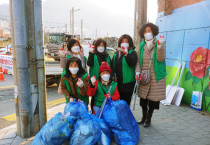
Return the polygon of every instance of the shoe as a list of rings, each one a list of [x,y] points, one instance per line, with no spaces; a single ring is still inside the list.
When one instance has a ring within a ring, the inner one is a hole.
[[[152,115],[154,110],[150,110],[149,108],[149,111],[148,111],[146,119],[143,127],[148,128],[146,127],[150,127],[151,123],[151,121]]]
[[[137,122],[139,125],[144,124],[144,123],[146,119],[147,113],[147,109],[142,109],[142,115],[143,115],[141,120]]]

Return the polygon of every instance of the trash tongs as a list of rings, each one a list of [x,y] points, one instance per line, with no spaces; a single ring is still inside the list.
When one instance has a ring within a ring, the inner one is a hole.
[[[136,79],[136,81],[133,92],[131,100],[130,107],[132,106],[133,103],[133,112],[135,110],[136,98],[138,95],[138,89],[139,83]]]
[[[101,107],[101,110],[99,115],[99,119],[100,119],[102,114],[107,101],[107,98],[106,98],[105,98]],[[110,86],[107,94],[110,94],[111,89],[113,87],[111,86]],[[110,95],[109,95],[108,99],[109,98],[112,96]]]

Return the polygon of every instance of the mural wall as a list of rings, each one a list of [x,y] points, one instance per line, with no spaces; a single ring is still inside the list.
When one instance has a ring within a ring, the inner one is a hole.
[[[178,67],[179,63],[184,61],[186,62],[186,66],[181,80],[180,87],[184,88],[185,92],[183,97],[182,102],[183,103],[190,105],[193,91],[198,91],[203,92],[202,103],[202,110],[210,112],[210,92],[209,88],[210,84],[210,73],[209,75],[210,67],[210,6],[210,0],[206,0],[201,2],[174,10],[171,15],[160,17],[156,20],[156,23],[159,27],[160,31],[159,35],[163,35],[166,41],[166,46],[167,50],[166,54],[167,76],[166,81],[167,85],[171,83],[174,77]]]

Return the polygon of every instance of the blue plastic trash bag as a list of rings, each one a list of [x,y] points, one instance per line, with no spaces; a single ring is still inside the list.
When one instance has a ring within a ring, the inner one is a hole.
[[[83,102],[79,102],[75,101],[76,102],[70,102],[66,104],[64,111],[64,115],[68,113],[68,111],[71,115],[72,116],[78,117],[82,115],[84,114],[82,113],[88,113],[88,109],[87,105]]]
[[[97,120],[93,118],[87,113],[85,113],[78,119],[74,127],[74,131],[71,137],[70,141],[70,145],[95,145],[95,144],[99,139],[101,135],[101,130],[100,125]]]
[[[105,106],[102,115],[102,117],[106,124],[108,125],[112,132],[115,140],[117,144],[124,145],[135,145],[138,143],[139,139],[140,130],[138,125],[130,109],[130,108],[124,100],[113,101],[109,99],[109,100]]]
[[[64,142],[68,140],[73,132],[74,118],[69,117],[67,118],[69,122],[66,122],[66,121],[63,115],[59,112],[49,121],[45,124],[37,134],[34,139],[33,141],[33,145],[60,145],[64,143]],[[73,122],[72,120],[73,118]],[[72,123],[69,123],[70,122]]]
[[[101,119],[98,118],[94,115],[91,116],[91,117],[98,121],[100,125],[101,129],[101,135],[97,143],[97,145],[110,145],[111,141],[111,131],[108,126],[104,121],[105,120]]]

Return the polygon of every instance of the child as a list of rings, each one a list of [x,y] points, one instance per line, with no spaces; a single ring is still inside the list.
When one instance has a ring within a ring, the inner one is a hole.
[[[94,75],[91,79],[91,83],[88,87],[87,96],[94,96],[93,98],[94,103],[94,107],[93,108],[96,115],[98,116],[98,115],[100,111],[100,107],[101,107],[104,100],[105,99],[109,97],[110,94],[112,100],[115,101],[119,100],[120,96],[118,90],[117,84],[115,81],[111,81],[110,79],[111,69],[107,63],[106,62],[102,62],[101,66],[99,68],[99,77],[97,81]],[[111,88],[110,92],[108,95],[108,91],[111,86]]]
[[[64,94],[66,101],[66,103],[75,101],[74,100],[74,99],[83,101],[84,102],[88,105],[87,89],[89,85],[89,77],[82,66],[81,60],[80,59],[75,57],[71,57],[67,62],[66,67],[66,72],[63,72],[61,76],[61,79],[58,91],[60,94]]]

